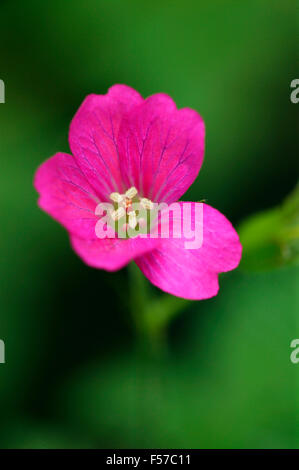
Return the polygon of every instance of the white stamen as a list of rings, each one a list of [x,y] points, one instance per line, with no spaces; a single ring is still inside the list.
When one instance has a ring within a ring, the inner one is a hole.
[[[135,229],[135,228],[137,224],[137,218],[136,213],[137,212],[133,211],[129,213],[129,227],[133,229]]]
[[[154,205],[152,201],[147,198],[141,198],[140,202],[142,206],[146,209],[150,210],[152,209]]]
[[[134,198],[137,194],[138,192],[137,190],[134,186],[130,188],[126,191],[125,196],[130,199]]]
[[[117,220],[118,220],[124,216],[125,216],[126,212],[124,208],[123,207],[119,207],[119,208],[111,213],[111,215],[112,219],[116,221]]]
[[[140,227],[147,227],[147,222],[145,218],[140,217],[140,210],[137,211],[133,210],[133,200],[138,193],[136,187],[132,186],[123,194],[116,192],[111,193],[109,197],[115,203],[114,206],[115,210],[111,211],[111,218],[115,221],[125,218],[127,222],[122,224],[121,230],[127,232],[128,228],[134,230],[139,223]],[[154,203],[147,198],[138,198],[141,206],[146,210],[150,210],[154,208]]]
[[[114,192],[110,194],[110,199],[114,202],[119,203],[123,201],[124,200],[124,196],[119,193],[115,192]]]

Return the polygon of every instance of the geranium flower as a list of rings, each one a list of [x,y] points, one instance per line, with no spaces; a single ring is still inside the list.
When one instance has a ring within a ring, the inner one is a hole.
[[[118,270],[133,260],[148,279],[161,289],[176,296],[191,299],[205,299],[216,295],[218,291],[218,274],[236,268],[240,262],[242,248],[237,234],[230,222],[219,211],[203,203],[203,240],[200,248],[185,249],[186,237],[152,238],[148,235],[122,238],[116,231],[114,238],[98,238],[95,228],[100,219],[97,210],[99,203],[113,203],[115,208],[111,216],[116,221],[122,219],[133,228],[140,222],[137,211],[129,211],[133,201],[139,201],[149,212],[153,203],[165,203],[170,204],[179,200],[196,178],[203,161],[205,128],[202,118],[194,110],[187,108],[178,110],[172,99],[165,94],[157,94],[144,99],[133,89],[124,85],[112,86],[106,95],[88,95],[71,122],[69,137],[69,142],[72,154],[58,153],[43,163],[36,172],[34,185],[39,194],[39,206],[68,230],[72,247],[85,263],[92,267],[113,271]],[[194,217],[198,203],[177,202],[183,210],[185,204],[191,204],[190,218]]]

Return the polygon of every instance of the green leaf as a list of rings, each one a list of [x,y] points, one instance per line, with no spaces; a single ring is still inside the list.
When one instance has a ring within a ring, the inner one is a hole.
[[[242,261],[240,266],[245,270],[251,270],[255,271],[273,269],[281,266],[299,264],[299,187],[297,186],[290,196],[285,200],[281,206],[262,212],[251,217],[241,224],[239,231],[240,239],[243,246],[243,254]]]

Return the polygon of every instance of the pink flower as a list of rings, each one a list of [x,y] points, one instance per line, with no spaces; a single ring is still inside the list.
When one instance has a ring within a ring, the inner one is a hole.
[[[179,200],[196,178],[203,160],[205,130],[203,120],[194,110],[187,108],[178,110],[170,97],[164,94],[157,94],[144,99],[133,89],[124,85],[114,85],[106,95],[88,95],[72,120],[69,135],[69,143],[73,155],[58,153],[42,164],[35,174],[35,187],[40,194],[39,206],[65,227],[69,232],[72,247],[85,263],[96,268],[112,271],[117,270],[134,260],[146,277],[155,285],[167,292],[177,296],[192,299],[205,299],[216,295],[218,291],[218,274],[236,268],[240,262],[242,248],[237,234],[229,221],[219,211],[203,203],[203,245],[196,249],[185,249],[185,237],[156,238],[146,237],[121,238],[116,234],[115,238],[98,238],[94,229],[100,217],[96,213],[96,208],[100,202],[119,202],[126,212],[134,197],[144,198],[145,204],[153,202],[169,204]],[[193,204],[189,217],[193,217],[198,203],[178,202],[181,209],[186,204]],[[135,215],[125,212],[125,217],[133,226],[137,224]],[[113,214],[116,220],[124,214],[122,208],[119,213]]]

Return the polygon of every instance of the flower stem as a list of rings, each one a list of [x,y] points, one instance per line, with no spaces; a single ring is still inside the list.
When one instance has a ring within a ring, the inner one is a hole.
[[[169,324],[173,317],[188,305],[189,301],[179,298],[174,297],[168,294],[154,295],[147,280],[134,262],[129,265],[130,285],[130,308],[135,326],[140,347],[151,355],[158,357],[167,355],[168,351],[168,342],[167,333]]]

